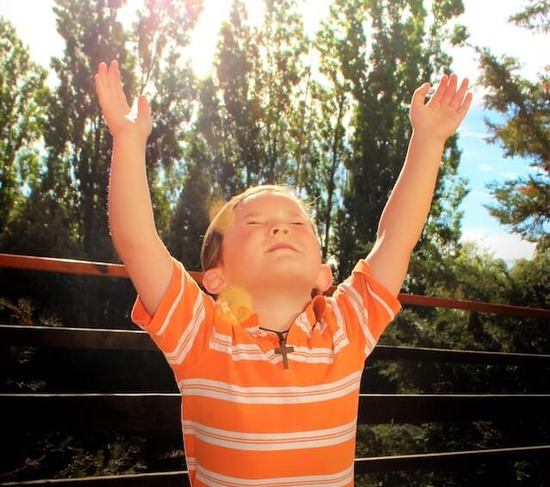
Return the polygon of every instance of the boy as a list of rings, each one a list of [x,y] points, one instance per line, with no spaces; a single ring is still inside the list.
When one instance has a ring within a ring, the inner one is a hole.
[[[217,214],[205,236],[202,254],[204,288],[218,299],[206,295],[165,248],[156,231],[145,172],[145,147],[153,124],[146,98],[139,96],[136,113],[132,115],[122,88],[117,62],[101,63],[95,79],[100,105],[114,140],[109,193],[109,218],[113,242],[139,295],[131,318],[150,334],[169,362],[182,395],[182,422],[187,466],[192,486],[353,486],[353,469],[359,384],[366,357],[399,308],[397,296],[406,275],[409,259],[428,215],[444,144],[466,116],[472,97],[465,79],[458,87],[456,75],[444,76],[427,105],[428,82],[413,94],[410,113],[413,130],[404,166],[380,219],[376,243],[367,257],[359,262],[350,277],[329,297],[320,295],[333,283],[330,268],[322,263],[315,228],[304,206],[290,190],[279,186],[257,186],[234,198]]]

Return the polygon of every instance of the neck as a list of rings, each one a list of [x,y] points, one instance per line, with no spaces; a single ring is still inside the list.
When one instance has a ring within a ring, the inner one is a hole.
[[[298,280],[282,282],[276,279],[267,279],[262,282],[255,282],[253,286],[240,286],[235,284],[228,286],[218,297],[227,301],[234,312],[242,312],[243,317],[251,313],[257,314],[260,326],[279,332],[286,331],[311,300],[311,283],[305,283]]]
[[[260,326],[274,331],[281,332],[288,330],[296,318],[304,309],[311,300],[311,292],[305,294],[299,295],[287,293],[282,294],[273,293],[263,296],[252,295],[252,311],[258,315]]]

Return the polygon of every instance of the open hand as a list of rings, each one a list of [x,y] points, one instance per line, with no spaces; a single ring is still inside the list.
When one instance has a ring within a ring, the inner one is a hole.
[[[95,76],[95,82],[96,90],[103,115],[112,134],[115,137],[124,133],[133,133],[146,139],[152,131],[152,120],[148,102],[144,95],[140,95],[137,101],[137,111],[132,109],[129,104],[122,88],[120,72],[117,61],[112,61],[109,67],[103,62],[99,65],[98,72]]]
[[[426,104],[425,100],[431,85],[426,83],[419,87],[413,94],[410,111],[410,118],[414,131],[424,132],[444,142],[455,132],[468,112],[472,99],[472,93],[467,91],[469,82],[466,77],[458,87],[457,75],[443,76],[435,92]]]

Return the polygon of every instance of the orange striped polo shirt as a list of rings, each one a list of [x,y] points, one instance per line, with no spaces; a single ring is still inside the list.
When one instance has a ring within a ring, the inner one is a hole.
[[[249,486],[322,487],[352,486],[359,387],[365,359],[373,349],[380,335],[399,309],[399,301],[372,277],[367,262],[360,261],[349,278],[337,287],[333,296],[316,296],[290,327],[286,345],[293,350],[287,354],[287,369],[283,363],[283,354],[275,352],[281,346],[276,334],[262,330],[255,314],[240,323],[229,307],[205,294],[178,262],[174,261],[172,281],[155,315],[149,316],[138,297],[132,313],[133,321],[147,331],[165,356],[173,371],[182,397],[182,425],[187,466],[192,486],[236,487]]]

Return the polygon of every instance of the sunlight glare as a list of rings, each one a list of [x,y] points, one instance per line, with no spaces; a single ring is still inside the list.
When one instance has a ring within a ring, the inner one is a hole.
[[[254,28],[258,28],[262,25],[264,17],[265,5],[265,1],[261,0],[245,0],[245,5],[247,12],[249,25]]]
[[[205,79],[211,75],[213,60],[217,47],[221,25],[229,20],[229,15],[233,0],[204,0],[204,7],[195,27],[190,35],[190,44],[185,50],[186,56],[190,61],[193,72],[198,79]],[[308,37],[313,37],[319,28],[320,24],[328,15],[329,7],[333,0],[302,0],[298,7],[298,12],[302,15],[305,33]],[[248,16],[248,23],[251,28],[260,28],[264,20],[265,0],[244,0]],[[118,20],[125,24],[129,24],[133,16],[138,9],[143,4],[144,0],[127,0],[124,6],[118,13]]]
[[[195,75],[200,79],[205,79],[210,75],[212,67],[213,58],[216,50],[220,28],[224,21],[228,21],[232,0],[205,0],[204,7],[196,26],[191,35],[191,42],[189,49],[192,68]],[[245,0],[245,6],[247,10],[249,24],[252,28],[256,28],[260,27],[263,21],[265,2],[257,0]]]
[[[304,0],[298,10],[303,17],[304,30],[305,34],[310,37],[313,37],[319,29],[321,22],[327,18],[329,13],[329,8],[333,0]]]
[[[194,73],[200,79],[204,79],[209,76],[212,66],[212,62],[217,46],[219,30],[223,22],[228,20],[231,4],[231,0],[205,0],[204,8],[194,29],[191,35],[191,42],[189,48],[192,68]]]

